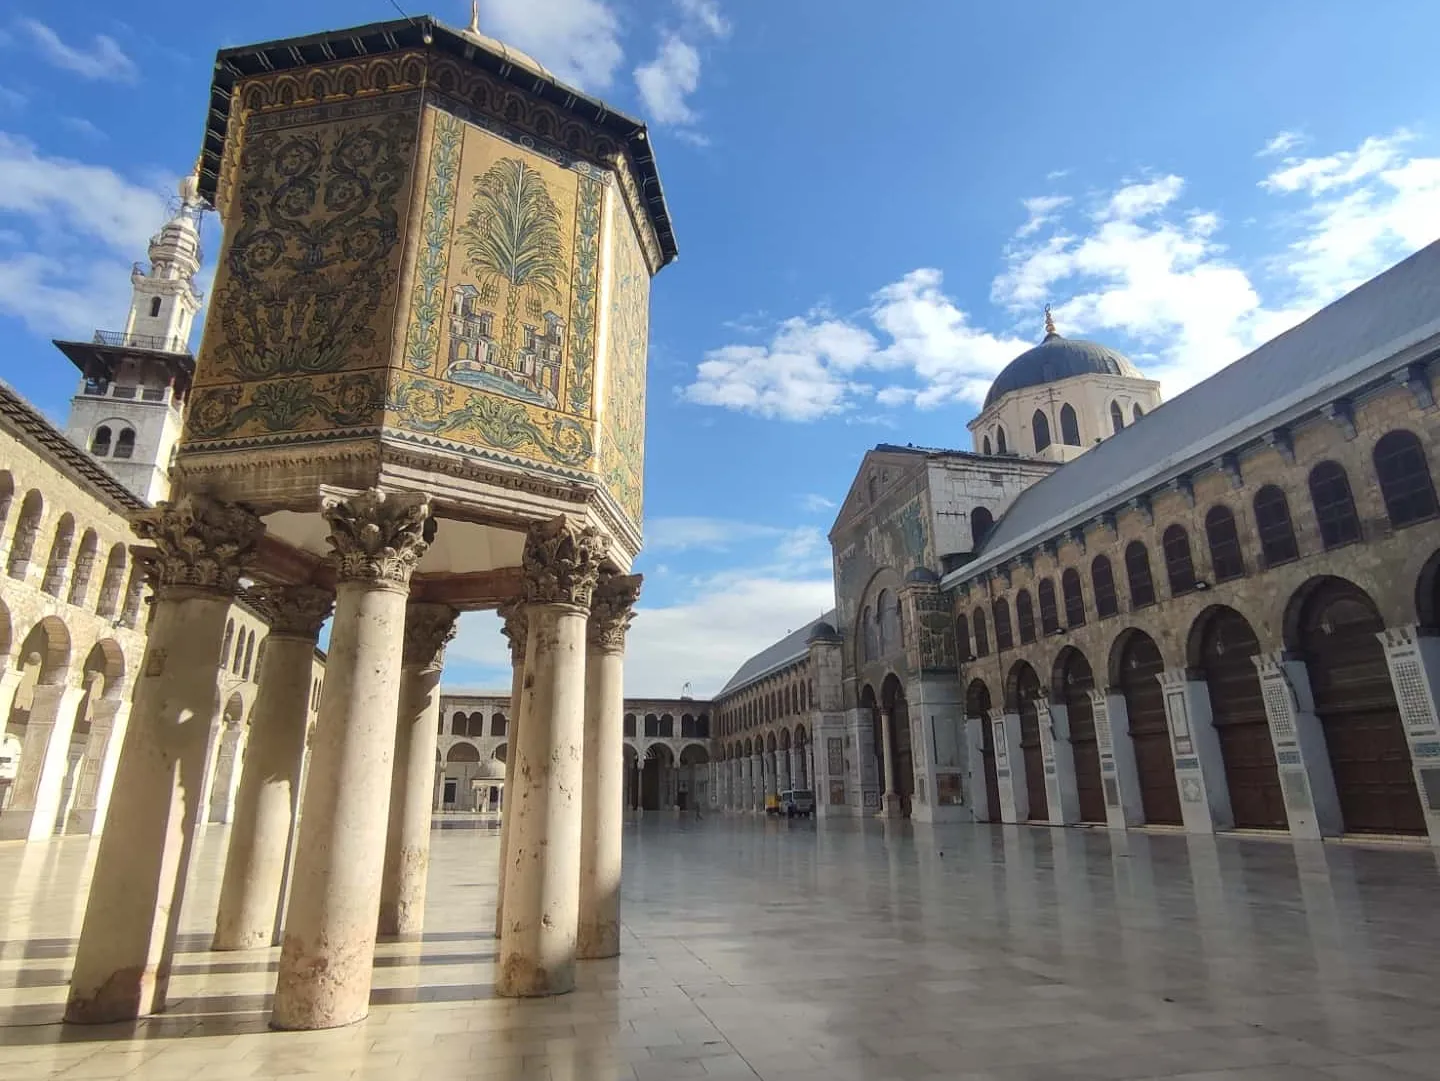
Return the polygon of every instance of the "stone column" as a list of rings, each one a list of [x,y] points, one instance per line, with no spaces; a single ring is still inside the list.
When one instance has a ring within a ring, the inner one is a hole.
[[[577,956],[582,959],[613,957],[620,953],[619,930],[623,809],[624,742],[623,737],[624,695],[623,681],[625,637],[641,587],[641,577],[604,574],[596,589],[588,622],[585,673],[586,681],[579,906]]]
[[[1158,677],[1163,690],[1177,783],[1182,809],[1182,818],[1187,832],[1203,834],[1232,829],[1234,824],[1219,736],[1214,727],[1208,684],[1202,679],[1192,679],[1188,668],[1165,669]]]
[[[1053,705],[1047,696],[1035,700],[1042,754],[1050,822],[1056,825],[1069,825],[1079,821],[1078,794],[1068,720],[1068,708],[1063,705]]]
[[[514,742],[516,790],[512,794],[512,824],[496,988],[503,997],[522,997],[566,993],[574,988],[578,916],[585,705],[585,641],[591,601],[607,543],[595,528],[576,528],[563,517],[531,527],[524,550],[524,587],[528,624],[520,737]]]
[[[348,1024],[367,1016],[384,856],[407,599],[411,574],[427,547],[428,499],[421,495],[372,489],[358,493],[325,492],[322,501],[336,573],[336,602],[323,697],[314,731],[271,1022],[280,1029],[319,1029]]]
[[[996,762],[996,772],[1000,793],[1001,821],[1007,823],[1022,823],[1027,821],[1030,809],[1024,757],[1020,741],[1020,716],[1016,713],[1007,713],[1003,708],[990,711]]]
[[[1108,825],[1110,829],[1122,830],[1143,824],[1145,820],[1133,742],[1129,736],[1128,709],[1123,694],[1114,689],[1102,690],[1097,688],[1089,691],[1095,723]]]
[[[195,827],[203,809],[199,799],[208,733],[222,706],[219,683],[224,629],[241,572],[265,528],[256,516],[239,507],[188,494],[137,514],[132,525],[138,535],[160,549],[154,567],[158,582],[145,653],[137,680],[78,946],[65,1018],[74,1023],[104,1023],[128,1020],[163,1009]]]
[[[778,772],[777,787],[778,792],[783,792],[793,787],[792,776],[792,766],[794,750],[794,746],[781,750],[777,750],[777,768]]]
[[[764,801],[764,777],[763,752],[755,752],[750,759],[750,778],[749,793],[750,807],[752,811],[763,811]]]
[[[219,951],[269,947],[277,938],[277,918],[298,801],[304,755],[313,659],[319,632],[333,607],[329,591],[311,585],[252,587],[248,595],[271,624],[260,670],[256,700],[251,712],[251,734],[235,806],[234,822],[228,847],[212,948]]]
[[[405,636],[389,810],[389,820],[377,931],[383,935],[419,936],[423,928],[431,828],[434,771],[440,715],[440,684],[445,646],[455,633],[456,610],[446,605],[411,603],[406,609]]]
[[[1322,723],[1314,711],[1313,695],[1306,664],[1282,651],[1252,657],[1257,669],[1291,833],[1296,838],[1313,839],[1344,834],[1343,821]]]
[[[1440,846],[1440,712],[1437,708],[1437,691],[1440,687],[1440,639],[1434,633],[1413,624],[1386,630],[1378,636],[1385,650],[1395,695],[1406,733],[1417,789],[1432,845]]]
[[[885,708],[881,710],[882,755],[883,769],[883,789],[881,807],[879,817],[898,818],[901,812],[898,790],[896,765],[893,752],[894,743],[892,710]]]
[[[511,831],[513,798],[516,791],[515,766],[517,756],[515,751],[521,729],[525,656],[528,638],[528,626],[525,605],[517,601],[501,606],[502,628],[509,644],[512,662],[511,715],[508,720],[505,768],[505,783],[501,813],[501,832],[497,873],[497,889],[494,934],[497,938],[501,936],[503,908],[507,874],[511,861]]]

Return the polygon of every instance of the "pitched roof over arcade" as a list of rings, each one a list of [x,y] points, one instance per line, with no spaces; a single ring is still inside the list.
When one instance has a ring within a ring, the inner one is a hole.
[[[953,586],[990,570],[1050,537],[1235,451],[1311,414],[1338,398],[1357,393],[1409,365],[1427,362],[1440,351],[1440,245],[1437,241],[1150,413],[1025,490],[998,523],[976,559],[946,576],[944,585]]]
[[[795,661],[806,656],[808,652],[808,642],[817,625],[824,624],[832,633],[837,614],[835,609],[831,609],[745,661],[717,695],[717,699],[736,692]]]

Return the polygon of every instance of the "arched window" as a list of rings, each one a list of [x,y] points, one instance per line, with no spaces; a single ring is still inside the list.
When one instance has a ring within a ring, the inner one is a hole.
[[[623,737],[628,738],[634,738],[636,734],[636,719],[634,714],[625,714],[623,721]]]
[[[159,316],[161,305],[161,298],[157,296],[151,299],[150,310],[150,317],[154,318]]]
[[[877,603],[879,656],[884,657],[900,648],[902,644],[899,604],[897,596],[889,590],[881,591]]]
[[[1234,516],[1228,507],[1216,505],[1208,512],[1205,521],[1205,527],[1212,565],[1217,582],[1244,576],[1245,568]]]
[[[234,652],[231,660],[230,669],[233,674],[239,674],[243,659],[244,647],[246,636],[243,626],[239,632],[236,639]]]
[[[1347,475],[1343,467],[1333,461],[1324,461],[1314,467],[1309,476],[1309,488],[1324,548],[1330,549],[1360,540],[1360,527]]]
[[[1117,433],[1123,429],[1125,425],[1124,416],[1120,406],[1115,400],[1110,403],[1110,415],[1113,432]]]
[[[997,452],[1002,455],[1007,453],[1007,442],[1005,430],[1001,427],[996,429],[996,442]]]
[[[1050,634],[1057,633],[1060,629],[1057,599],[1052,579],[1046,578],[1039,583],[1037,589],[1041,634]]]
[[[1065,445],[1080,446],[1081,442],[1077,413],[1070,404],[1066,403],[1061,407],[1060,416],[1061,440]]]
[[[457,712],[452,716],[451,727],[451,736],[464,736],[466,731],[466,715],[462,712]]]
[[[959,660],[963,662],[972,655],[968,619],[963,613],[956,617],[956,647]]]
[[[7,570],[10,577],[23,580],[26,576],[38,537],[43,510],[43,498],[38,491],[31,489],[23,501],[12,543]]]
[[[247,636],[247,640],[241,676],[241,680],[248,680],[250,676],[255,642],[255,634],[252,630]]]
[[[93,456],[100,457],[106,456],[110,453],[112,438],[112,431],[108,425],[102,425],[95,430],[92,439],[90,449]]]
[[[1178,524],[1167,527],[1162,538],[1162,547],[1170,589],[1172,595],[1181,595],[1193,590],[1196,582],[1192,555],[1187,531]]]
[[[127,557],[125,544],[117,543],[112,547],[108,556],[101,589],[96,608],[96,614],[105,619],[113,618],[119,609],[121,601],[121,592],[124,585]],[[228,631],[224,641],[226,653],[222,653],[222,658],[228,654],[232,639],[231,635]]]
[[[1039,453],[1048,447],[1051,442],[1049,423],[1045,413],[1040,410],[1036,410],[1032,417],[1032,429],[1035,451]]]
[[[1144,411],[1138,403],[1135,403],[1132,408],[1132,421],[1137,421],[1144,416]]]
[[[878,494],[878,481],[876,476],[872,475],[867,479],[867,491],[868,501],[872,503],[876,502]]]
[[[1374,465],[1392,527],[1399,527],[1434,517],[1437,513],[1437,501],[1424,450],[1417,436],[1406,430],[1388,432],[1376,443],[1373,453]]]
[[[995,600],[993,604],[993,612],[995,631],[996,648],[1002,650],[1013,648],[1014,644],[1008,602],[1002,597]]]
[[[991,511],[984,507],[976,507],[971,510],[970,519],[973,547],[978,550],[993,528],[994,521]]]
[[[143,602],[147,582],[143,567],[132,567],[127,584],[124,602],[119,620],[123,626],[134,628],[138,624],[140,608]]]
[[[977,657],[986,656],[989,652],[989,645],[985,612],[982,608],[977,607],[974,611],[972,617],[972,622],[974,638],[974,652]]]
[[[982,446],[982,452],[986,455],[992,454],[992,445],[990,437],[987,435],[983,437]]]
[[[1098,617],[1103,618],[1118,614],[1118,599],[1110,560],[1105,555],[1099,555],[1092,563],[1092,587]]]
[[[1019,636],[1022,643],[1029,643],[1035,641],[1035,622],[1033,604],[1029,592],[1022,589],[1017,596],[1015,608]]]
[[[67,573],[73,544],[74,524],[74,517],[67,512],[59,519],[52,542],[45,573],[42,582],[42,591],[58,598],[61,594]]]
[[[493,737],[504,737],[507,733],[508,724],[507,719],[504,714],[498,712],[491,718],[490,735]],[[633,717],[632,719],[632,729],[633,727]]]
[[[1086,619],[1082,582],[1078,571],[1073,568],[1068,568],[1062,573],[1061,584],[1067,628],[1075,628],[1085,625]]]
[[[1275,485],[1266,485],[1257,492],[1253,503],[1263,562],[1267,568],[1297,559],[1299,555],[1287,498],[1283,490]]]
[[[133,456],[135,445],[135,431],[130,428],[123,428],[118,434],[115,445],[114,457],[118,459],[128,459]]]
[[[1125,552],[1125,559],[1132,609],[1143,607],[1154,603],[1156,599],[1147,550],[1143,543],[1136,541],[1128,545]]]
[[[863,611],[861,617],[862,651],[864,660],[874,660],[878,655],[878,645],[876,637],[876,624],[873,618],[871,609],[867,606]]]
[[[222,658],[230,655],[234,634],[234,622],[231,618],[227,623],[222,643],[222,649],[221,654]]]
[[[76,560],[75,569],[67,598],[69,605],[84,606],[98,553],[98,537],[94,529],[89,529],[83,534]]]

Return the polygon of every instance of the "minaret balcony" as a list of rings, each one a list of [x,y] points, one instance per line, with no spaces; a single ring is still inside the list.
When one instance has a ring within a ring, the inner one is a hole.
[[[93,340],[94,344],[111,346],[119,348],[147,350],[170,353],[189,354],[188,342],[178,337],[164,337],[124,332],[101,331],[96,330]]]

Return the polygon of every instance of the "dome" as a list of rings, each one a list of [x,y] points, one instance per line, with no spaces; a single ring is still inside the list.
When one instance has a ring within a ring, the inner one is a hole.
[[[935,572],[925,567],[915,567],[906,576],[905,582],[910,583],[920,583],[925,584],[938,582],[939,578]]]
[[[813,626],[807,638],[807,643],[838,639],[839,635],[835,628],[827,622],[817,621]]]
[[[548,70],[527,54],[484,33],[479,26],[478,3],[473,0],[470,26],[458,32],[461,36],[493,54],[499,55],[512,65],[523,68],[537,75],[553,80],[554,76]]]
[[[1062,337],[1055,330],[1047,309],[1047,332],[1042,342],[1011,361],[999,374],[991,385],[984,402],[984,407],[988,408],[1006,394],[1027,387],[1038,386],[1081,375],[1102,374],[1142,379],[1141,374],[1125,356],[1114,350],[1094,342]]]

